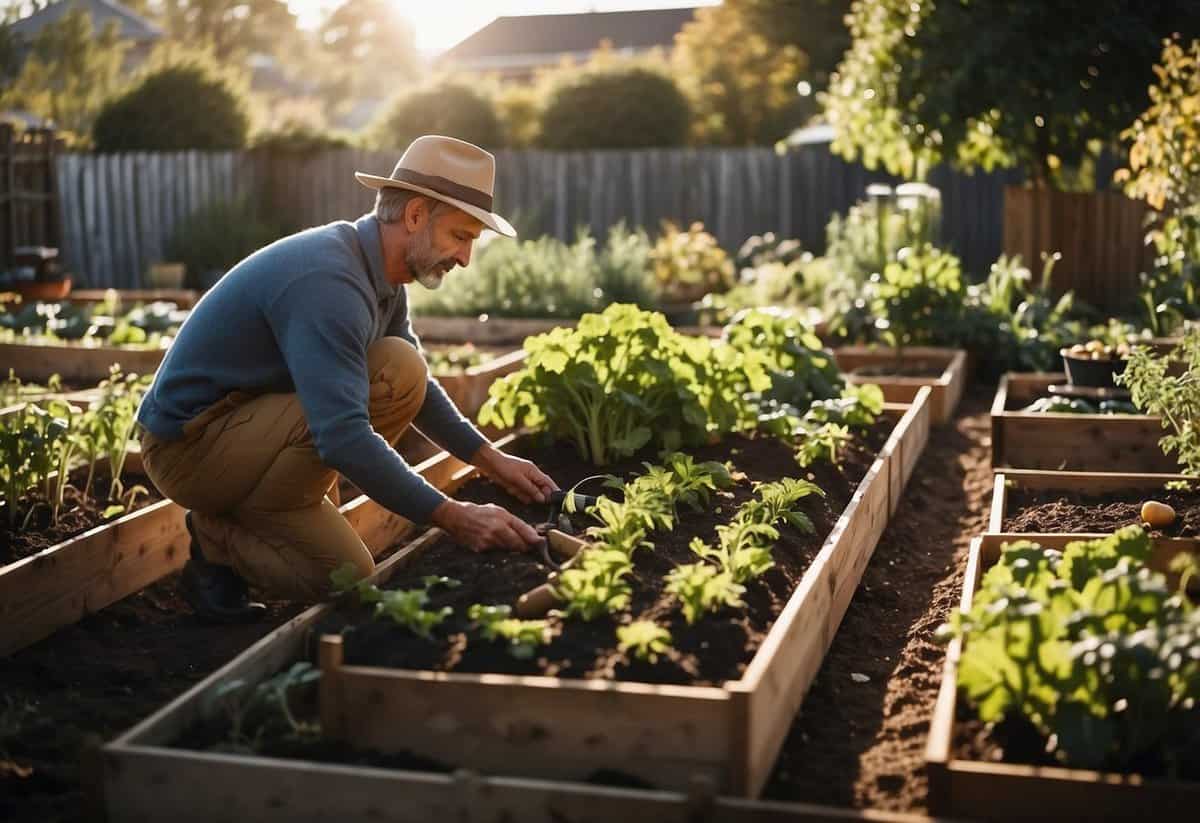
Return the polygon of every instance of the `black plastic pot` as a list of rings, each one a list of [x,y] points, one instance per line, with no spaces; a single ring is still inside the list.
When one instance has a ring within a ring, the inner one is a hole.
[[[1102,388],[1117,388],[1114,377],[1125,370],[1127,360],[1119,358],[1094,360],[1089,357],[1076,357],[1063,351],[1062,356],[1068,383],[1072,385]]]

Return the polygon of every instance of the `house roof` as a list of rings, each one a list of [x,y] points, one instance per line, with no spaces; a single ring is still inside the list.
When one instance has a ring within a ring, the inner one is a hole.
[[[500,17],[452,47],[438,57],[438,63],[464,63],[520,56],[585,53],[596,49],[603,40],[608,40],[615,49],[645,49],[657,46],[672,46],[675,36],[693,16],[696,7],[610,12],[510,16]]]
[[[60,0],[14,23],[11,27],[12,32],[30,42],[47,26],[57,22],[73,9],[80,8],[90,13],[94,29],[101,29],[110,22],[116,22],[121,38],[140,42],[156,40],[164,35],[160,28],[114,0]]]

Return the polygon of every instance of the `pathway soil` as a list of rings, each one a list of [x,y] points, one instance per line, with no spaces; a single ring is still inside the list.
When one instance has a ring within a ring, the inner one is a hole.
[[[956,421],[934,430],[898,510],[878,546],[786,742],[764,794],[769,799],[913,812],[926,812],[927,784],[923,751],[942,673],[944,649],[933,640],[933,633],[959,601],[969,541],[985,530],[991,488],[989,407],[992,387],[973,386],[964,398]]]

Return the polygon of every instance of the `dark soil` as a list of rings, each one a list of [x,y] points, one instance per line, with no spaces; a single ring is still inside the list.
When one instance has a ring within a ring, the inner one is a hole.
[[[320,628],[327,633],[345,632],[346,662],[399,668],[606,678],[647,682],[714,685],[739,677],[835,523],[893,426],[889,421],[870,433],[862,446],[848,449],[841,469],[822,464],[807,474],[827,495],[806,497],[799,506],[812,520],[816,533],[806,535],[789,526],[780,526],[781,538],[772,549],[775,567],[746,586],[746,609],[710,615],[689,627],[671,596],[663,593],[663,579],[674,567],[698,559],[688,546],[694,536],[713,541],[716,525],[728,522],[738,506],[753,497],[751,483],[801,475],[791,447],[773,438],[731,438],[718,445],[692,451],[697,460],[729,460],[746,478],[700,511],[682,511],[673,532],[651,534],[655,549],[636,553],[632,582],[632,619],[652,619],[671,631],[675,652],[653,665],[632,660],[617,649],[615,620],[605,617],[588,622],[551,618],[552,641],[539,649],[536,659],[515,660],[502,644],[480,640],[466,616],[470,604],[514,604],[520,595],[545,582],[550,570],[538,553],[473,553],[445,538],[388,582],[388,588],[419,588],[425,575],[444,575],[461,581],[459,588],[434,587],[428,609],[452,608],[455,612],[433,633],[437,640],[426,640],[391,622],[373,620],[366,609],[347,604]],[[527,455],[566,489],[596,470],[581,463],[569,445],[531,450]],[[458,496],[478,503],[498,502],[533,524],[548,519],[547,506],[524,507],[486,481],[473,481]],[[642,472],[643,455],[606,470],[624,477]],[[590,494],[602,490],[598,483],[580,490]]]
[[[248,625],[212,626],[199,622],[177,593],[177,576],[171,576],[9,657],[0,659],[0,820],[44,823],[84,819],[88,812],[79,761],[86,746],[109,741],[142,720],[302,609],[288,603],[270,603],[266,618]]]
[[[50,525],[50,507],[39,503],[26,527],[22,522],[28,507],[24,500],[20,510],[20,519],[15,526],[10,526],[6,516],[0,518],[0,565],[8,564],[78,536],[91,529],[115,518],[104,518],[103,513],[109,504],[107,500],[97,500],[93,497],[101,492],[106,494],[110,483],[110,473],[97,471],[92,484],[92,496],[84,498],[79,490],[86,481],[86,467],[71,472],[71,484],[67,486],[58,524]],[[147,478],[135,475],[124,475],[124,484],[127,491],[138,485],[143,486],[149,494],[137,493],[133,508],[117,517],[142,509],[163,499]]]
[[[991,490],[989,405],[995,387],[975,385],[969,388],[954,422],[934,430],[898,510],[879,543],[779,757],[764,796],[770,799],[911,812],[926,811],[928,783],[924,762],[924,748],[942,674],[945,650],[933,640],[933,633],[959,603],[969,541],[984,531]]]
[[[946,364],[930,361],[902,361],[898,363],[892,363],[863,366],[851,370],[851,374],[861,377],[929,377],[936,378],[941,376],[946,368]]]
[[[1094,496],[1066,493],[1061,491],[1019,490],[1009,492],[1007,510],[1013,513],[1005,517],[1003,527],[1005,532],[1018,533],[1108,533],[1127,525],[1142,525],[1140,510],[1143,503],[1152,500],[1168,504],[1176,510],[1176,520],[1171,526],[1150,532],[1155,537],[1200,537],[1200,492],[1140,489]]]

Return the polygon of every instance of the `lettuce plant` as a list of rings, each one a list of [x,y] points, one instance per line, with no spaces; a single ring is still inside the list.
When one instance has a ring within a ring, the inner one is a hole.
[[[668,630],[649,620],[639,620],[617,628],[618,647],[620,651],[631,653],[637,659],[651,663],[657,662],[658,657],[666,653],[671,647],[672,638]]]
[[[526,367],[494,383],[479,418],[481,423],[503,427],[528,426],[547,431],[552,437],[573,443],[582,457],[601,467],[651,444],[670,451],[684,445],[701,445],[725,433],[753,426],[757,412],[747,393],[765,391],[771,384],[760,355],[710,340],[682,335],[672,329],[662,315],[615,303],[600,314],[584,314],[576,329],[559,329],[527,339],[524,346],[529,355]]]
[[[986,572],[970,612],[955,614],[941,634],[964,638],[957,682],[985,723],[1012,717],[1024,718],[1047,739],[1046,751],[1063,764],[1076,768],[1127,768],[1148,758],[1159,761],[1170,775],[1185,758],[1195,762],[1200,731],[1196,702],[1200,694],[1200,614],[1182,592],[1171,592],[1164,577],[1148,568],[1153,546],[1142,528],[1130,525],[1103,539],[1072,542],[1060,553],[1025,540],[1007,544],[998,563]]]
[[[492,605],[474,604],[468,608],[468,616],[476,625],[484,639],[490,641],[502,640],[507,642],[509,655],[517,659],[527,659],[532,658],[538,647],[546,642],[549,623],[544,620],[522,620],[511,617],[511,607],[504,605]]]

